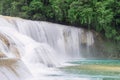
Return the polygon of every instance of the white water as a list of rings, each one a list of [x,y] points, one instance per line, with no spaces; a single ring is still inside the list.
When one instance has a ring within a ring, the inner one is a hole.
[[[62,77],[56,76],[59,75],[63,75],[63,72],[60,71],[55,67],[64,66],[64,62],[65,62],[72,59],[83,58],[81,54],[81,50],[82,44],[83,44],[87,45],[86,50],[87,48],[89,53],[89,49],[88,49],[93,43],[94,45],[94,41],[92,32],[83,30],[83,29],[74,28],[67,26],[50,23],[49,22],[35,21],[25,20],[18,18],[5,17],[1,16],[0,19],[0,33],[7,37],[7,38],[11,44],[12,47],[10,48],[13,48],[13,46],[18,49],[20,57],[17,56],[13,54],[12,53],[11,49],[9,49],[1,40],[0,43],[0,48],[4,54],[8,56],[8,60],[10,58],[15,58],[13,59],[19,58],[22,60],[29,70],[33,77],[34,78],[28,78],[28,80],[74,80],[92,80],[88,78],[79,78],[63,76]],[[4,72],[9,74],[11,73],[11,79],[7,79],[9,80],[13,80],[12,78],[16,77],[14,76],[13,76],[11,72],[7,71],[3,70]],[[13,79],[16,80],[23,80],[26,78],[19,79],[18,77],[17,79]],[[8,80],[3,77],[0,79],[4,80]],[[18,73],[25,74],[22,72],[18,71]],[[57,75],[55,76],[46,76],[48,75]],[[22,68],[21,67],[23,64],[18,67]],[[0,76],[2,75],[4,74],[0,74]],[[10,76],[5,76],[8,77]]]

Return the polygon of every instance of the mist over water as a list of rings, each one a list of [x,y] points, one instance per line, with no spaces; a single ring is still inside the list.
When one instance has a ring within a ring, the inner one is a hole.
[[[61,67],[71,65],[71,64],[65,62],[71,61],[75,59],[85,59],[82,55],[83,50],[83,46],[87,46],[84,49],[86,53],[87,51],[86,55],[89,56],[89,49],[94,43],[94,37],[92,32],[84,30],[85,29],[75,28],[73,27],[56,24],[50,23],[48,22],[38,21],[24,20],[24,19],[8,17],[0,16],[0,33],[3,37],[0,36],[0,47],[1,51],[0,56],[4,63],[0,65],[0,74],[1,80],[101,80],[103,79],[95,78],[75,77],[76,76],[66,74],[57,67]],[[0,61],[1,64],[3,62],[1,61]]]

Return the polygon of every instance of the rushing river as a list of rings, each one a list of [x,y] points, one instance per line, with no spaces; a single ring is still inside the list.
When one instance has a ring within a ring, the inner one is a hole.
[[[89,59],[85,57],[88,57],[93,56],[98,54],[99,55],[95,47],[95,42],[93,32],[78,28],[62,25],[50,23],[49,22],[37,21],[26,20],[19,18],[8,17],[0,16],[0,80],[119,80],[120,78],[120,64],[119,60],[86,60]]]

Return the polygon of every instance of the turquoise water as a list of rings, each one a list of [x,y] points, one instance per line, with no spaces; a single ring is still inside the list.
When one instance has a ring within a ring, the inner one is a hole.
[[[114,65],[119,66],[120,66],[120,60],[75,60],[68,63],[77,64],[92,64],[101,65],[105,65],[108,66],[106,65],[116,66]]]
[[[67,74],[67,76],[72,76],[76,77],[83,78],[83,79],[79,79],[80,80],[84,80],[84,77],[85,78],[86,78],[85,80],[116,80],[120,80],[120,60],[75,60],[73,61],[67,62],[72,64],[71,66],[67,66],[60,68],[63,72]]]

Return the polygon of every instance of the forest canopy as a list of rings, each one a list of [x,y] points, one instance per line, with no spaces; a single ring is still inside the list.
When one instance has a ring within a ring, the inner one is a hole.
[[[0,0],[0,13],[1,15],[14,16],[20,17],[28,19],[37,20],[42,20],[55,22],[64,24],[73,25],[86,28],[89,29],[93,29],[102,34],[108,39],[111,39],[116,41],[120,41],[120,0]]]

